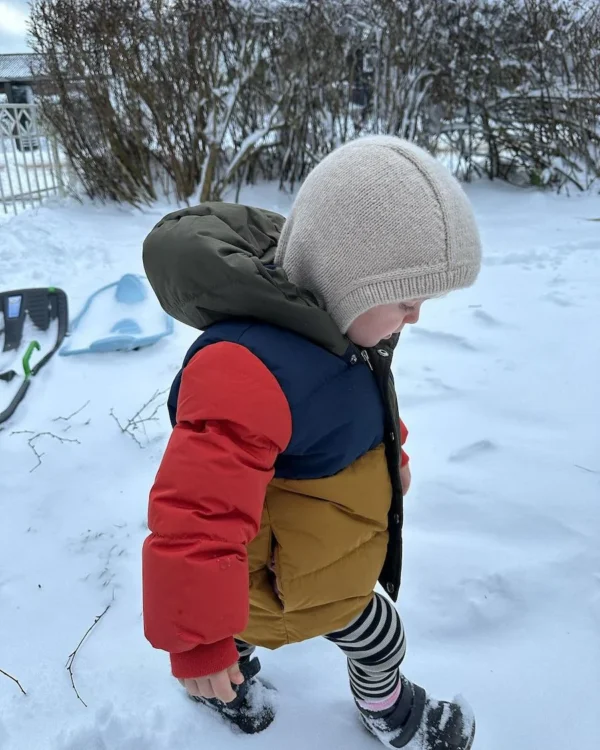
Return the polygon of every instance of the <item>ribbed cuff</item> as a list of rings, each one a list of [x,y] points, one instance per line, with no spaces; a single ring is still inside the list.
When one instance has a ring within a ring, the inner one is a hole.
[[[342,333],[346,333],[351,324],[359,315],[376,306],[409,300],[415,300],[443,294],[453,290],[471,286],[476,280],[479,268],[477,265],[465,265],[446,270],[427,272],[417,275],[368,281],[349,292],[329,311]]]
[[[222,671],[235,664],[238,660],[238,655],[233,636],[214,643],[200,645],[189,651],[170,654],[172,673],[174,677],[181,679],[192,679],[202,677]]]

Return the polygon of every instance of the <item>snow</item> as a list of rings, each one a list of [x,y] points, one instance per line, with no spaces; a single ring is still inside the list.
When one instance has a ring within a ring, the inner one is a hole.
[[[441,699],[462,693],[475,710],[479,729],[474,750],[596,750],[600,733],[600,717],[592,704],[600,689],[600,341],[600,244],[597,196],[566,197],[484,183],[469,187],[486,243],[483,271],[476,287],[425,304],[420,325],[404,335],[394,364],[402,414],[408,425],[414,484],[406,501],[404,580],[399,607],[408,633],[407,675]],[[27,398],[0,434],[0,668],[18,678],[28,695],[0,673],[0,750],[209,750],[242,746],[292,750],[378,747],[358,723],[347,689],[344,658],[322,639],[261,655],[265,674],[280,690],[276,723],[262,737],[242,738],[184,697],[169,673],[168,659],[144,641],[141,616],[140,547],[146,533],[146,498],[170,430],[164,407],[151,418],[196,332],[177,324],[174,335],[143,351],[53,359],[33,381]],[[160,205],[144,211],[57,201],[0,221],[0,265],[2,289],[49,284],[66,289],[74,316],[91,292],[127,272],[141,273],[141,241],[156,221],[174,206]],[[267,186],[241,192],[243,202],[287,211],[292,198]],[[64,665],[88,627],[111,604],[79,651],[74,664],[75,683],[87,708],[76,697]],[[132,425],[127,422],[149,401]]]

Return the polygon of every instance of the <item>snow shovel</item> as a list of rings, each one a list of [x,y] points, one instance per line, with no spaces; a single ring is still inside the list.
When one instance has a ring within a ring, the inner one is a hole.
[[[0,412],[0,424],[10,418],[24,398],[31,384],[32,379],[44,367],[59,348],[68,330],[68,305],[66,293],[59,289],[49,287],[0,292],[0,387],[3,391],[2,383],[6,384],[13,394],[4,410]],[[11,368],[3,370],[4,361],[9,358],[13,360],[21,356],[20,371]],[[36,364],[31,363],[35,351],[39,351],[43,354]]]

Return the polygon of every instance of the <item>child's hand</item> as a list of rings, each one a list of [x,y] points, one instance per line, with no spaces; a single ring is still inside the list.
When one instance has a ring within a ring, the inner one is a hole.
[[[216,698],[225,703],[230,703],[236,698],[236,694],[232,687],[232,683],[236,685],[240,685],[244,682],[244,678],[239,669],[237,662],[227,669],[217,673],[203,677],[192,679],[181,679],[179,680],[191,696],[207,698]]]
[[[403,495],[405,495],[408,493],[411,483],[411,476],[410,465],[406,464],[405,466],[400,468],[400,477]]]

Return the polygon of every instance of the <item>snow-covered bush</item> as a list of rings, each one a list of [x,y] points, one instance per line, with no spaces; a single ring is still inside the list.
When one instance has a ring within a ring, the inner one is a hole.
[[[162,189],[174,192],[178,199],[219,198],[227,186],[266,177],[293,186],[329,151],[344,140],[368,133],[392,133],[407,137],[446,158],[464,180],[480,175],[533,184],[590,186],[599,174],[600,140],[600,5],[583,0],[243,0],[33,0],[31,34],[33,48],[42,54],[53,95],[44,100],[45,113],[61,136],[64,148],[89,195],[135,203],[152,201]]]

